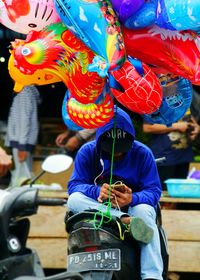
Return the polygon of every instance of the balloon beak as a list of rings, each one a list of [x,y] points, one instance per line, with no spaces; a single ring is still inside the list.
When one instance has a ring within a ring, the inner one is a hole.
[[[17,93],[21,92],[24,87],[25,86],[19,83],[15,83],[14,86],[13,91]]]

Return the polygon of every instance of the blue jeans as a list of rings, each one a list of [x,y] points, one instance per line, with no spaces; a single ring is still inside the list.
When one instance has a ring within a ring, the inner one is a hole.
[[[162,276],[163,268],[163,263],[161,255],[159,234],[156,223],[156,213],[155,209],[151,206],[146,204],[140,204],[133,207],[129,207],[128,211],[128,215],[138,217],[144,220],[147,225],[151,227],[154,231],[154,235],[152,241],[148,244],[144,244],[140,242],[139,243],[141,250],[141,276],[142,280],[147,279],[152,279],[163,280]],[[68,203],[68,208],[75,213],[81,212],[85,210],[94,209],[100,210],[106,213],[107,207],[101,204],[95,200],[90,198],[79,192],[75,192],[69,196]],[[120,218],[122,215],[127,214],[117,209],[111,208],[110,213],[113,216]]]

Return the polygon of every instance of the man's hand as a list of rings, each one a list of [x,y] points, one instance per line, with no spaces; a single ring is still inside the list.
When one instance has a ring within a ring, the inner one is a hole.
[[[125,189],[124,192],[122,192],[114,188],[113,190],[112,188],[111,196],[113,196],[113,198],[111,200],[112,207],[121,207],[119,208],[129,205],[132,201],[132,190],[128,187],[125,185]]]
[[[200,132],[200,127],[194,118],[192,116],[192,120],[190,124],[189,124],[192,129],[191,130],[190,135],[189,133],[189,138],[191,141],[195,140],[195,139]]]
[[[68,137],[69,137],[69,133],[70,134],[68,130],[67,131],[58,135],[55,141],[56,145],[59,147],[64,147]]]
[[[109,198],[109,196],[110,196],[112,207],[122,207],[128,205],[132,202],[132,190],[124,184],[124,192],[119,191],[114,188],[111,188],[110,184],[104,183],[101,188],[99,197],[98,198],[98,202],[102,203],[103,202]]]
[[[19,163],[20,162],[24,162],[26,159],[28,155],[28,152],[26,151],[20,151],[19,149],[18,154]]]
[[[111,189],[109,184],[105,183],[101,186],[100,193],[100,194],[97,200],[98,200],[98,202],[102,203],[109,198],[109,196],[111,196]],[[110,197],[110,198],[114,198],[112,197]]]
[[[5,176],[9,169],[11,168],[12,164],[12,156],[8,155],[0,146],[0,177]]]
[[[78,148],[80,147],[81,143],[80,138],[79,140],[76,136],[72,136],[72,137],[68,139],[67,143],[65,144],[65,148],[69,151],[74,151]]]
[[[189,123],[186,121],[180,121],[178,122],[177,122],[172,125],[173,129],[182,133],[185,133],[189,126]]]

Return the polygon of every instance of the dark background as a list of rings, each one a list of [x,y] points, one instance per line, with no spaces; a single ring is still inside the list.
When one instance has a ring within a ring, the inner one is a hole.
[[[15,40],[17,38],[21,39],[25,38],[25,36],[10,30],[4,27],[0,23],[0,58],[3,57],[5,58],[5,62],[0,62],[0,120],[7,120],[9,109],[12,101],[13,95],[13,88],[14,84],[8,73],[8,60],[10,55],[9,50],[10,42]],[[62,83],[56,83],[56,84],[44,86],[39,86],[38,88],[41,94],[42,100],[42,106],[39,107],[39,113],[40,117],[50,118],[52,117],[58,118],[62,118],[61,113],[62,103],[66,90],[66,86]]]

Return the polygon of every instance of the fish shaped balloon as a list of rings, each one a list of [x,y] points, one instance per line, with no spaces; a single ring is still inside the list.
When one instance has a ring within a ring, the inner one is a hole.
[[[0,21],[3,25],[12,30],[24,34],[28,34],[29,31],[33,30],[37,31],[41,30],[48,25],[60,21],[60,19],[57,13],[54,5],[53,0],[0,0]]]
[[[16,39],[12,44],[11,57],[10,59],[15,61],[11,63],[9,69],[12,73],[12,78],[18,82],[18,77],[12,69],[12,66],[16,67],[19,71],[31,80],[31,77],[34,77],[34,84],[41,84],[41,80],[35,83],[35,73],[43,71],[43,77],[46,73],[49,77],[50,73],[53,77],[57,76],[62,81],[63,81],[72,94],[79,102],[84,103],[94,102],[101,93],[105,84],[105,79],[101,78],[97,73],[92,73],[87,70],[88,65],[91,63],[94,57],[94,53],[70,31],[61,23],[56,23],[48,26],[41,31],[38,32],[32,31],[28,33],[26,40],[20,40]]]

